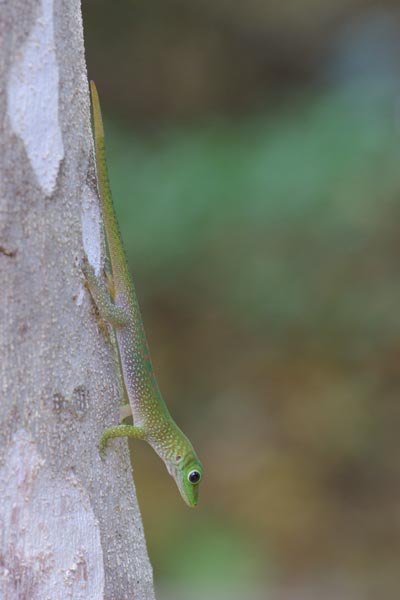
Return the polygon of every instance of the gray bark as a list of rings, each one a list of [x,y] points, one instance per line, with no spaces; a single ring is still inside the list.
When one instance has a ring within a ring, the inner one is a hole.
[[[99,273],[104,256],[98,208],[89,113],[89,101],[79,0],[3,0],[0,4],[0,312],[0,598],[4,600],[154,599],[152,578],[125,440],[114,441],[103,464],[98,453],[98,436],[106,426],[117,423],[121,384],[116,377],[116,358],[111,333],[100,328],[90,298],[83,285],[80,262],[85,253]]]

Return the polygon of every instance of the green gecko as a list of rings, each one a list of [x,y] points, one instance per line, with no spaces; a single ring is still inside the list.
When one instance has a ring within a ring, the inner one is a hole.
[[[131,437],[147,441],[164,462],[169,473],[173,477],[184,500],[191,507],[197,506],[199,486],[202,477],[202,465],[191,443],[174,421],[160,393],[153,370],[137,298],[129,271],[114,209],[106,164],[103,125],[99,100],[95,83],[90,82],[91,90],[98,185],[103,219],[112,272],[108,286],[94,274],[94,270],[87,260],[83,261],[82,268],[89,290],[102,318],[114,327],[116,336],[125,390],[130,403],[134,425],[121,424],[105,430],[100,439],[100,452],[104,460],[106,446],[110,438],[119,437]]]

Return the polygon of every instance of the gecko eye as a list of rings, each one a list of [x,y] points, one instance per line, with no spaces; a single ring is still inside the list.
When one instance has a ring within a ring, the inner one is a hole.
[[[201,478],[201,475],[199,471],[197,470],[191,470],[188,475],[188,479],[190,483],[195,484],[199,482]]]

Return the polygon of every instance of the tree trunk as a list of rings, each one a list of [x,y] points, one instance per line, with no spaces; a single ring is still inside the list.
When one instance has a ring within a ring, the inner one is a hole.
[[[91,300],[83,285],[80,262],[85,253],[99,273],[104,256],[94,168],[87,81],[79,0],[2,0],[0,12],[0,272],[0,599],[5,600],[154,599],[153,584],[125,440],[114,441],[103,464],[98,453],[98,436],[106,426],[117,423],[121,384],[116,375],[117,363],[112,333],[99,326]]]

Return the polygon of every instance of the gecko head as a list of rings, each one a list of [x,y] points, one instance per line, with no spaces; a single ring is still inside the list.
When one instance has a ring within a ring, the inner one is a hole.
[[[175,458],[176,462],[171,473],[174,478],[181,495],[186,504],[190,507],[195,507],[198,501],[199,485],[202,478],[202,466],[197,456],[193,455],[187,456],[184,461],[181,456],[177,455]]]

